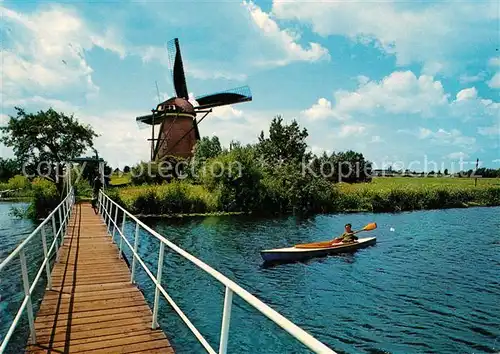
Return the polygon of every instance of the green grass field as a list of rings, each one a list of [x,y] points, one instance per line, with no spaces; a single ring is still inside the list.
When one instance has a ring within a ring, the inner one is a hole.
[[[124,173],[122,172],[118,174],[114,173],[111,175],[111,179],[110,182],[112,186],[117,186],[129,184],[131,181],[131,173]]]
[[[350,184],[340,183],[341,189],[346,191],[351,190],[358,190],[363,189],[378,190],[399,188],[403,187],[410,188],[438,188],[442,187],[457,188],[475,188],[474,183],[474,178],[439,177],[377,177],[373,179],[371,183]],[[500,186],[500,178],[478,178],[477,183],[477,187],[496,186]]]

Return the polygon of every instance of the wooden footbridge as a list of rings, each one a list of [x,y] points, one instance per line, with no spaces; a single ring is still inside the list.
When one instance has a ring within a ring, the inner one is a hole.
[[[184,322],[208,353],[226,354],[233,294],[237,295],[294,337],[315,353],[334,353],[333,351],[232,281],[209,266],[164,238],[121,207],[101,191],[97,214],[89,204],[76,204],[72,189],[61,203],[0,265],[0,275],[14,259],[19,258],[21,268],[24,299],[18,311],[11,319],[11,324],[6,334],[0,337],[0,353],[9,352],[8,346],[23,315],[27,313],[28,323],[24,332],[29,337],[26,347],[26,353],[174,353],[174,349],[158,323],[159,295],[163,296]],[[225,294],[218,352],[214,349],[177,305],[161,284],[165,247],[179,254],[209,274],[225,286]],[[156,276],[150,271],[137,252],[141,230],[160,241]],[[42,236],[43,260],[36,274],[30,278],[25,251],[28,244],[35,242],[35,236]],[[139,264],[156,286],[152,311],[142,293],[135,284],[135,270]],[[46,287],[42,302],[35,316],[32,296],[41,279],[46,279]],[[124,234],[126,221],[135,223],[135,232],[132,245]],[[132,254],[132,260],[130,268],[122,258],[122,247],[128,247]]]

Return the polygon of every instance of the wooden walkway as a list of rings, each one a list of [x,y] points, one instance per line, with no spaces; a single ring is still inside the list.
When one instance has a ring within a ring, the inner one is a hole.
[[[60,262],[55,264],[52,274],[53,289],[46,291],[35,321],[37,344],[26,347],[28,353],[165,353],[175,353],[162,330],[151,330],[152,313],[143,296],[136,286],[130,284],[130,272],[124,260],[118,258],[118,250],[107,233],[106,227],[98,215],[95,215],[89,204],[76,204],[74,208],[60,256]]]

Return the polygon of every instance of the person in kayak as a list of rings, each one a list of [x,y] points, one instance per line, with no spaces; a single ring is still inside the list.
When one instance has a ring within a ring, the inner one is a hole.
[[[341,242],[346,243],[350,243],[356,241],[354,240],[358,240],[358,238],[354,233],[351,228],[353,226],[349,223],[345,225],[345,230],[343,234],[339,237],[334,239],[332,242],[333,243],[339,243]]]

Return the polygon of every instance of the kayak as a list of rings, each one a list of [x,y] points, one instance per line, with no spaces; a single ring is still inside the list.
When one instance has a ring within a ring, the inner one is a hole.
[[[368,238],[361,238],[354,242],[346,243],[341,242],[330,246],[326,246],[327,241],[309,244],[303,244],[307,246],[317,244],[317,248],[303,247],[299,246],[264,250],[261,251],[261,256],[265,262],[289,262],[302,260],[315,257],[320,257],[335,254],[355,251],[356,250],[370,246],[376,243],[376,237],[372,237]]]

